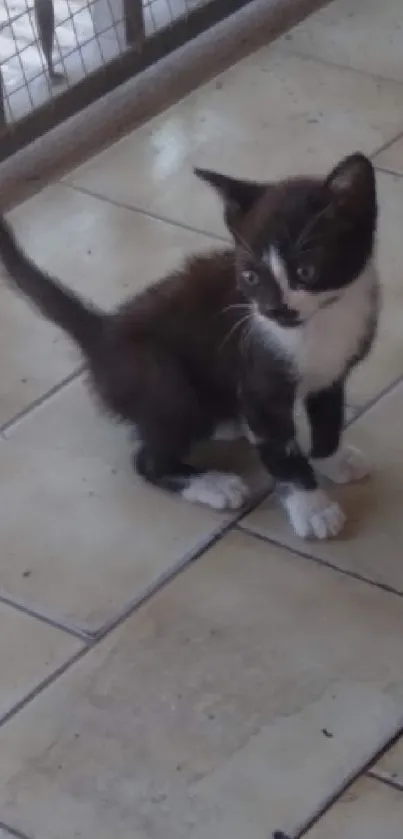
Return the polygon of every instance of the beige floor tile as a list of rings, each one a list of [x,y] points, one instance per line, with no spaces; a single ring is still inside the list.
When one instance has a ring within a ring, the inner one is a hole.
[[[329,67],[318,62],[288,54],[276,47],[270,46],[249,57],[127,137],[70,175],[67,180],[111,199],[148,210],[212,232],[224,232],[218,202],[207,187],[196,182],[192,173],[192,164],[208,166],[246,177],[269,178],[304,171],[323,171],[342,155],[358,147],[369,154],[403,128],[403,87],[393,82],[381,82],[346,69]]]
[[[205,237],[158,222],[62,186],[51,186],[13,212],[12,218],[21,240],[40,265],[101,305],[110,307],[180,263],[184,254],[211,246],[211,241]],[[79,355],[58,330],[49,325],[34,312],[27,303],[6,287],[2,280],[0,291],[0,424],[4,424],[71,372],[79,363]]]
[[[403,137],[401,137],[376,156],[375,161],[376,165],[387,170],[403,176]]]
[[[8,712],[43,680],[59,667],[80,648],[81,642],[61,630],[52,627],[5,604],[0,603],[0,719]]]
[[[64,338],[58,331],[37,316],[26,301],[4,286],[1,278],[0,295],[0,426],[4,425],[65,378],[81,363],[78,353]]]
[[[133,436],[129,428],[119,424],[102,412],[88,385],[86,374],[82,374],[44,403],[37,407],[11,427],[4,435],[5,439],[28,445],[38,449],[55,449],[77,458],[97,458],[115,468],[126,470],[131,460],[133,449]],[[42,452],[42,457],[46,457],[46,452]]]
[[[72,835],[95,836],[99,839],[224,839],[266,839],[278,826],[291,831],[308,817],[394,732],[403,712],[403,656],[400,601],[390,595],[235,532],[195,563],[0,731],[0,818],[41,839],[71,839]]]
[[[378,173],[379,225],[379,265],[383,300],[377,341],[369,358],[357,370],[350,380],[348,401],[354,406],[361,406],[370,400],[403,374],[403,339],[402,320],[403,314],[402,251],[401,224],[400,220],[403,216],[403,179],[382,173]]]
[[[119,439],[116,453],[100,458],[83,456],[55,446],[20,445],[10,441],[0,444],[0,500],[3,561],[0,570],[0,586],[8,596],[25,602],[44,613],[92,632],[99,628],[147,592],[151,586],[177,566],[192,552],[224,524],[228,517],[185,502],[148,485],[134,475],[129,455],[120,466],[118,450],[123,441]],[[102,432],[95,434],[102,445]],[[23,576],[28,566],[30,575]]]
[[[307,552],[348,571],[359,574],[403,592],[403,570],[401,545],[403,541],[403,530],[401,496],[401,488],[403,477],[403,451],[401,445],[401,420],[403,409],[403,388],[401,385],[394,393],[383,399],[348,431],[346,438],[355,443],[370,456],[374,470],[372,477],[363,483],[344,487],[330,487],[329,492],[340,500],[348,516],[348,525],[339,539],[324,542],[304,541],[294,536],[283,512],[271,497],[243,520],[242,525],[251,531]]]
[[[217,246],[215,241],[201,234],[186,231],[112,204],[63,185],[51,185],[15,210],[11,216],[21,241],[40,265],[58,276],[77,291],[93,299],[95,303],[107,307],[112,307],[177,266],[188,253]]]
[[[402,786],[403,788],[403,739],[400,739],[382,758],[371,770],[372,774],[376,775],[382,778],[390,780]]]
[[[401,57],[403,49],[403,28],[401,0],[385,0],[381,3],[377,0],[335,0],[323,9],[311,16],[285,36],[282,42],[299,53],[312,56],[381,77],[403,81],[403,67]]]
[[[385,785],[367,778],[362,778],[352,786],[319,822],[313,829],[306,834],[307,839],[400,839],[402,834],[403,814],[403,793]]]

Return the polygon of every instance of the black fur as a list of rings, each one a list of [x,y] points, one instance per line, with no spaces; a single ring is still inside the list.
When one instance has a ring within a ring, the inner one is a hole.
[[[301,266],[314,267],[309,292],[337,291],[353,282],[372,255],[377,215],[374,174],[370,161],[357,154],[342,162],[325,180],[303,178],[272,184],[247,183],[198,169],[198,174],[220,192],[224,200],[227,222],[236,242],[234,248],[191,258],[182,268],[136,296],[115,312],[105,314],[82,300],[32,263],[17,243],[7,221],[0,220],[0,256],[13,284],[36,304],[42,314],[66,331],[80,347],[88,364],[94,388],[105,408],[118,418],[135,426],[143,444],[136,460],[138,470],[147,480],[173,491],[182,491],[197,473],[185,462],[193,445],[210,437],[219,423],[231,420],[246,420],[265,466],[279,482],[310,489],[317,485],[311,465],[296,443],[293,413],[298,381],[288,362],[259,339],[251,327],[251,303],[269,319],[291,329],[298,314],[286,308],[281,291],[262,256],[269,240],[285,258],[292,288],[301,288]],[[377,309],[374,301],[374,314],[355,356],[347,358],[338,382],[330,382],[327,391],[308,395],[307,406],[313,429],[313,455],[327,456],[337,448],[342,425],[345,378],[351,367],[368,352],[373,339]]]

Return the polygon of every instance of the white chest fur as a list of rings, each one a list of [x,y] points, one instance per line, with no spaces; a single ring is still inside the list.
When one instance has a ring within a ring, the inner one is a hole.
[[[270,345],[271,350],[288,360],[294,369],[299,381],[299,391],[301,396],[328,386],[341,377],[358,351],[367,334],[376,312],[378,278],[375,263],[370,263],[365,270],[340,296],[332,305],[321,308],[301,326],[294,328],[285,328],[278,325],[264,317],[257,315],[259,332]]]

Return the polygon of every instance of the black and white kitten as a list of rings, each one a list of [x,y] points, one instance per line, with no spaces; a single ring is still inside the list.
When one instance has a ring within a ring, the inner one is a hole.
[[[137,470],[152,483],[218,509],[242,507],[249,492],[239,476],[198,471],[186,462],[193,445],[217,434],[223,424],[235,426],[255,445],[266,468],[274,477],[290,520],[298,536],[324,539],[338,534],[346,520],[340,507],[318,486],[315,469],[339,483],[362,478],[368,471],[359,452],[339,446],[343,425],[345,380],[353,367],[367,355],[375,335],[379,306],[378,279],[373,257],[377,214],[375,178],[370,160],[358,153],[345,158],[326,178],[297,178],[269,184],[241,181],[200,169],[195,173],[214,187],[223,199],[227,224],[234,240],[234,247],[190,258],[180,269],[134,297],[113,313],[104,313],[87,304],[33,264],[17,244],[7,223],[0,219],[0,256],[13,283],[35,302],[44,315],[64,329],[78,343],[89,366],[92,383],[102,403],[113,415],[135,426],[142,443],[135,462]],[[296,433],[295,410],[302,403],[312,429],[309,451],[304,453]]]

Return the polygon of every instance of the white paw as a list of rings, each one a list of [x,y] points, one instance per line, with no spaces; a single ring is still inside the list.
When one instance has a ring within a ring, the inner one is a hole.
[[[370,471],[369,466],[364,456],[359,450],[352,446],[343,446],[331,457],[324,459],[315,459],[313,463],[320,473],[334,483],[339,484],[345,484],[362,480],[367,477]]]
[[[196,477],[192,478],[187,486],[182,492],[182,497],[191,502],[198,503],[208,506],[216,510],[226,510],[224,509],[237,510],[243,506],[250,493],[248,488],[244,482],[238,475],[211,471]]]
[[[282,500],[291,523],[297,535],[305,539],[313,538],[322,540],[337,536],[345,525],[345,515],[338,503],[332,501],[321,489],[307,491],[303,490],[293,490]]]

